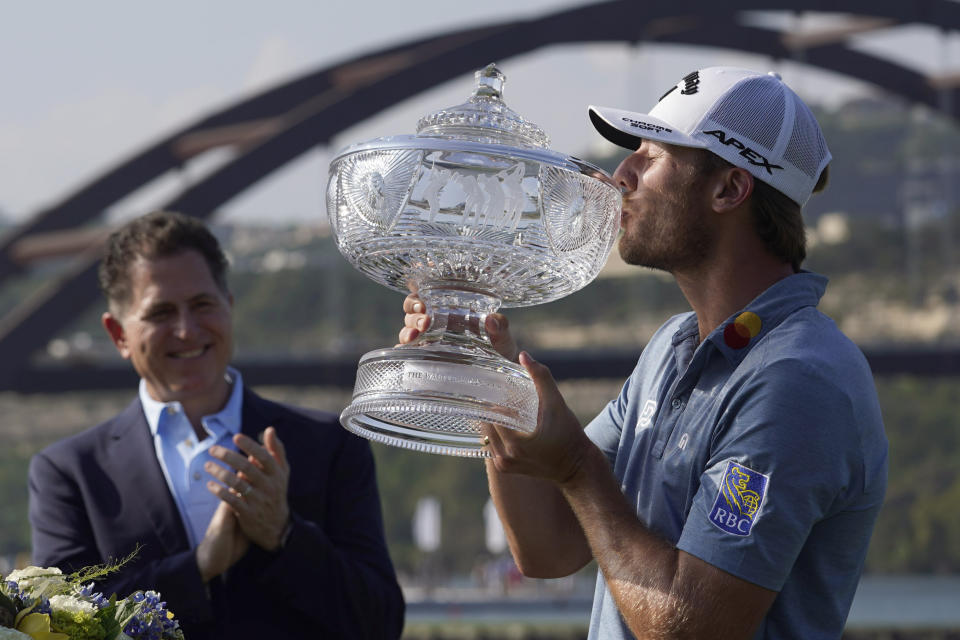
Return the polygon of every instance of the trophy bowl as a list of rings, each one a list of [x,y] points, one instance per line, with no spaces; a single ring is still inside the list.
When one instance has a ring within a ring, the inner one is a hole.
[[[500,308],[532,305],[552,301],[578,290],[593,280],[605,263],[619,230],[621,193],[606,173],[587,162],[549,150],[545,133],[507,107],[502,98],[504,75],[493,64],[476,73],[476,91],[465,103],[427,115],[418,122],[417,134],[380,138],[345,148],[330,162],[326,209],[339,250],[356,268],[374,280],[397,291],[418,293],[432,322],[414,343],[367,352],[360,360],[352,401],[339,418],[346,429],[374,441],[426,452],[469,457],[488,457],[480,439],[484,422],[531,433],[537,425],[538,398],[532,380],[521,365],[505,359],[492,348],[484,329],[484,317]]]

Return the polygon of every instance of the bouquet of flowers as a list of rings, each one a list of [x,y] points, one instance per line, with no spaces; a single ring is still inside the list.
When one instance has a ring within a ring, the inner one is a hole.
[[[138,591],[119,601],[115,595],[108,598],[94,591],[92,579],[99,578],[115,570],[116,566],[91,567],[66,576],[58,568],[42,568],[32,566],[12,572],[0,580],[0,640],[184,640],[179,624],[155,591]]]

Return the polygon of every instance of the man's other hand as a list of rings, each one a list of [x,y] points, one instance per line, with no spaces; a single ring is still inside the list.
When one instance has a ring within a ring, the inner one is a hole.
[[[498,471],[539,477],[562,485],[574,479],[581,470],[585,456],[592,445],[575,415],[565,402],[549,369],[544,365],[536,361],[526,352],[519,354],[519,360],[533,379],[539,398],[538,424],[534,433],[526,433],[489,424],[484,426],[484,433],[489,439],[488,449],[493,457],[493,463]]]
[[[430,317],[427,312],[426,306],[417,294],[409,294],[403,302],[404,318],[404,327],[399,333],[399,344],[410,344],[430,328]],[[486,316],[484,323],[484,329],[496,351],[509,360],[517,362],[519,350],[509,330],[509,325],[507,317],[499,313],[494,313]]]
[[[202,540],[196,550],[196,560],[203,582],[207,583],[213,578],[223,573],[237,562],[245,554],[249,547],[249,540],[240,529],[235,515],[228,504],[221,502],[215,512]]]

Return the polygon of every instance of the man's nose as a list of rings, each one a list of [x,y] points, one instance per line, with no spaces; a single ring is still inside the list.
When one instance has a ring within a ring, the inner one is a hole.
[[[619,188],[622,194],[635,190],[638,182],[638,178],[635,171],[632,170],[629,161],[629,157],[619,164],[613,175],[613,179]]]
[[[198,326],[195,318],[193,314],[190,310],[186,309],[178,312],[174,332],[177,337],[181,339],[186,339],[192,336],[196,331]]]

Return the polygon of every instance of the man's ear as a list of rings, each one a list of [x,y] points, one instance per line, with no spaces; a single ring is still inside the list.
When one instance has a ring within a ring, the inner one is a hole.
[[[747,170],[737,167],[733,167],[716,173],[712,188],[712,196],[714,209],[719,212],[724,212],[732,210],[744,204],[753,192],[754,186],[754,177]]]
[[[125,359],[129,359],[130,355],[130,351],[126,339],[124,330],[120,321],[111,312],[107,311],[102,314],[101,319],[101,323],[111,339],[121,356]]]

